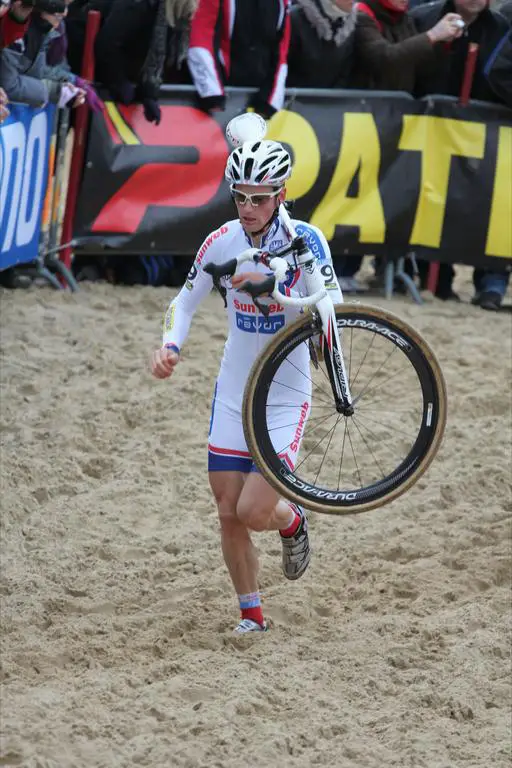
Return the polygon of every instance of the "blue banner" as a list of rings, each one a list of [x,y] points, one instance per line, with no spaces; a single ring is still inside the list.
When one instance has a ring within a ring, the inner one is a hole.
[[[21,263],[33,261],[37,258],[41,226],[41,217],[48,180],[49,150],[55,114],[55,105],[48,105],[42,109],[35,109],[21,104],[9,104],[10,116],[0,126],[0,270]]]

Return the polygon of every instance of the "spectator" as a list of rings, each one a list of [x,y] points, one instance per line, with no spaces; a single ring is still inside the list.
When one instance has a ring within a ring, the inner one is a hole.
[[[91,84],[80,77],[72,73],[66,56],[68,44],[65,24],[62,19],[56,27],[54,24],[52,29],[46,37],[43,46],[45,53],[45,64],[42,71],[42,76],[46,79],[59,82],[70,82],[82,89],[85,93],[86,101],[89,107],[95,112],[99,112],[104,109],[104,105]]]
[[[97,79],[108,89],[113,99],[124,104],[130,104],[136,101],[142,102],[146,119],[158,125],[161,118],[161,110],[158,101],[164,68],[169,64],[169,54],[175,58],[175,65],[185,59],[185,52],[188,41],[188,28],[197,5],[197,0],[114,0],[107,2],[100,0],[83,6],[83,13],[96,8],[101,11],[104,20],[95,45]]]
[[[439,0],[415,9],[412,14],[415,23],[420,31],[428,29],[447,13],[457,13],[463,19],[465,26],[462,34],[452,41],[451,45],[441,50],[436,62],[436,66],[420,74],[416,90],[417,95],[442,94],[456,97],[460,95],[466,60],[470,43],[477,43],[479,48],[471,94],[472,99],[493,102],[499,101],[484,73],[485,64],[496,47],[509,30],[509,24],[501,14],[490,9],[488,0]]]
[[[508,106],[512,108],[512,1],[503,4],[499,10],[501,14],[507,21],[511,27],[504,35],[498,43],[485,64],[484,70],[484,74],[489,84],[497,99],[504,102]]]
[[[23,6],[20,0],[16,0],[14,3],[0,4],[0,51],[18,39],[23,37],[28,27],[32,7]]]
[[[34,12],[29,26],[24,38],[18,40],[0,53],[0,86],[4,88],[9,100],[28,104],[39,108],[49,102],[64,106],[76,107],[85,101],[85,92],[69,82],[56,82],[43,77],[46,60],[44,48],[45,39],[51,30],[58,25],[65,15],[65,8],[63,13],[53,14]]]
[[[500,43],[510,32],[510,26],[504,16],[490,9],[488,0],[442,0],[418,8],[412,13],[419,30],[429,27],[445,14],[455,11],[460,14],[465,24],[464,33],[449,46],[443,49],[434,69],[418,82],[418,94],[423,95],[436,93],[457,97],[460,93],[468,51],[470,42],[477,43],[479,47],[471,93],[471,98],[491,102],[505,102],[510,96],[510,70],[495,70],[490,79],[486,72],[485,64],[492,60],[492,53],[497,50]],[[475,270],[473,278],[475,293],[472,302],[487,310],[498,310],[506,293],[510,275],[508,271],[493,272],[482,270]],[[503,53],[507,54],[506,40]]]
[[[493,92],[496,97],[508,106],[512,108],[512,30],[510,30],[502,39],[489,59],[484,69],[484,73]]]
[[[496,9],[507,21],[512,26],[512,0],[507,0],[497,6]]]
[[[355,24],[355,13],[352,0],[297,0],[297,4],[292,7],[290,15],[291,25],[291,37],[288,58],[288,71],[287,86],[303,88],[341,88],[348,87],[350,80]]]
[[[289,0],[223,0],[199,0],[199,6],[192,22],[188,63],[201,108],[207,111],[223,110],[225,106],[225,85],[249,87],[258,89],[247,105],[267,119],[283,107],[287,70],[287,60],[290,36]]]
[[[356,57],[354,82],[357,86],[381,90],[394,90],[414,92],[417,77],[421,71],[429,72],[434,67],[438,50],[437,44],[450,42],[462,35],[462,30],[457,26],[461,19],[457,13],[446,13],[419,33],[414,21],[407,12],[407,0],[368,0],[357,4],[358,13],[356,27]]]
[[[407,10],[407,0],[368,0],[356,4],[357,13],[355,39],[355,59],[352,74],[352,86],[363,89],[407,91],[412,95],[419,70],[433,68],[436,59],[438,43],[446,42],[460,35],[461,31],[455,24],[461,18],[454,14],[448,15],[425,34],[419,34]],[[359,293],[365,289],[356,277],[362,262],[362,256],[350,256],[336,261],[336,270],[342,290],[347,293]],[[402,252],[389,249],[388,258],[396,259]],[[375,263],[379,280],[382,263],[378,258]],[[450,265],[442,265],[442,272],[452,269]]]

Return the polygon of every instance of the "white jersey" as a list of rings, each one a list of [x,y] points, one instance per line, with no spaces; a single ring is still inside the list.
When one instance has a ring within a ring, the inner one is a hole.
[[[244,389],[251,366],[273,334],[297,317],[301,310],[295,307],[284,307],[272,298],[260,297],[260,303],[266,303],[270,311],[267,319],[261,314],[249,295],[232,288],[230,280],[221,281],[227,290],[226,298],[229,329],[216,386],[213,408],[217,421],[216,425],[212,414],[210,450],[219,451],[226,455],[249,457],[243,436],[241,411]],[[238,220],[228,222],[208,236],[201,246],[184,285],[169,307],[164,320],[163,344],[175,344],[180,350],[187,337],[194,312],[213,287],[213,279],[203,268],[210,263],[220,264],[237,256],[253,244]],[[302,415],[302,424],[310,403],[309,376],[309,354],[306,345],[301,345],[289,355],[290,363],[279,374],[280,386],[271,386],[270,401],[276,406],[273,410],[276,423],[290,423],[290,399]],[[340,303],[343,299],[333,267],[329,247],[324,236],[318,228],[300,221],[292,221],[297,234],[303,236],[320,267],[325,283],[335,303]],[[284,246],[292,240],[291,234],[278,217],[260,243],[260,249],[272,252]],[[279,287],[286,295],[307,295],[301,271]],[[239,267],[236,274],[248,271],[272,274],[267,266],[246,262]],[[293,431],[288,442],[296,444]],[[301,378],[301,386],[297,388],[297,377]]]

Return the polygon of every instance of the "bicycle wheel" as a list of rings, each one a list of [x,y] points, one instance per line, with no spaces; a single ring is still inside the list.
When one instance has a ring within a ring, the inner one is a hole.
[[[346,417],[337,411],[321,352],[323,339],[319,315],[308,312],[276,335],[253,365],[245,388],[243,416],[246,441],[256,464],[267,481],[284,497],[317,512],[333,514],[355,514],[384,505],[405,492],[424,474],[439,448],[445,427],[447,402],[445,382],[435,355],[422,337],[403,320],[382,309],[360,305],[336,305],[335,310],[354,406],[354,414]],[[292,463],[289,453],[301,445]],[[358,460],[355,449],[363,449]]]

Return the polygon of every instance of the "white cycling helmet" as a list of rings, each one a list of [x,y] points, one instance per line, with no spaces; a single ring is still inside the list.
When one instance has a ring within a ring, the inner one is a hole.
[[[225,177],[231,184],[265,185],[280,186],[291,176],[292,165],[290,155],[279,142],[267,140],[247,141],[232,151],[226,164]]]

